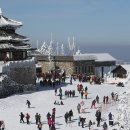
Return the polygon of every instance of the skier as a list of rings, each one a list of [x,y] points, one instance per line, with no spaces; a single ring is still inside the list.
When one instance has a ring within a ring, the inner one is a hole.
[[[24,115],[21,111],[20,116],[20,123],[22,123],[23,122],[24,124]]]
[[[103,130],[107,130],[108,128],[107,123],[105,121],[103,125]]]
[[[27,112],[26,117],[27,124],[31,123],[29,121],[30,117],[30,116]]]
[[[31,104],[30,102],[31,101],[27,100],[26,104],[26,106],[27,104],[29,109]]]

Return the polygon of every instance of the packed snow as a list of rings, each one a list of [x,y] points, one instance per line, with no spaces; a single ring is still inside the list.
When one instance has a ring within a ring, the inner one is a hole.
[[[83,82],[82,84],[85,89],[86,85],[88,88],[88,97],[86,100],[85,98],[81,99],[81,95],[77,90],[77,84],[79,84],[79,80],[73,81],[73,82],[72,86],[69,82],[69,79],[67,79],[66,83],[61,85],[57,87],[58,92],[56,96],[53,88],[49,87],[48,88],[44,87],[43,88],[39,87],[39,90],[35,92],[27,92],[19,94],[16,94],[6,98],[2,99],[0,99],[0,120],[3,120],[5,123],[6,130],[37,130],[37,126],[35,122],[35,114],[37,113],[41,114],[41,119],[43,126],[42,130],[49,130],[49,129],[46,116],[48,112],[52,113],[52,109],[56,107],[56,114],[55,125],[56,129],[63,130],[79,130],[84,129],[89,130],[88,123],[90,119],[93,123],[91,130],[103,130],[102,126],[105,120],[108,126],[108,130],[114,130],[112,129],[123,130],[129,130],[130,128],[130,115],[129,117],[130,112],[129,108],[130,104],[130,88],[129,90],[130,81],[126,82],[125,87],[118,87],[113,83],[115,79],[109,79],[109,83],[104,83],[100,85],[95,84],[91,84],[87,82]],[[20,123],[20,116],[19,116],[22,111],[24,114],[29,113],[30,115],[30,124],[27,124],[25,119],[24,118],[25,123]],[[70,111],[72,108],[73,114],[72,121],[66,125],[64,117],[65,113]],[[58,95],[60,86],[62,89],[63,94],[63,98],[62,100],[64,104],[65,105],[54,105],[54,100],[60,101],[60,99]],[[102,120],[100,126],[101,127],[97,127],[97,123],[95,115],[97,110],[100,110],[102,114]],[[77,106],[80,102],[84,101],[84,108],[85,112],[79,114],[77,110]],[[65,90],[75,90],[75,97],[65,97],[64,94]],[[83,129],[81,126],[78,126],[78,120],[79,116],[86,118],[85,124]],[[114,124],[111,128],[109,125],[108,115],[110,111],[113,115]],[[91,108],[92,100],[96,98],[97,94],[99,97],[99,104],[96,103],[96,108]],[[111,97],[111,96],[112,91],[113,92],[119,95],[119,100],[117,101],[113,101]],[[107,104],[103,104],[103,96],[109,96],[109,103]],[[28,100],[31,102],[31,106],[29,109],[26,104],[26,100]],[[37,82],[38,87],[39,86],[39,82]],[[119,125],[118,127],[118,123],[119,121]]]

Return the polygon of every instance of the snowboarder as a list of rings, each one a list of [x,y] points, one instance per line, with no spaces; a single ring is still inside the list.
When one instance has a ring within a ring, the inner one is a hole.
[[[20,116],[20,123],[22,123],[23,122],[24,124],[24,115],[21,111]]]
[[[27,104],[29,109],[31,104],[30,102],[31,101],[27,100],[26,104],[26,106]]]

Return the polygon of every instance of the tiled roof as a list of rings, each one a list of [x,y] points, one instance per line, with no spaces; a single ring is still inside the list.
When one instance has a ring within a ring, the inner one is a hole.
[[[11,19],[9,19],[2,15],[0,15],[0,27],[8,27],[6,26],[16,27],[14,28],[22,26],[22,22],[15,21]]]
[[[97,62],[112,61],[116,61],[116,59],[109,54],[107,53],[86,53],[88,54],[84,54],[74,55],[74,59],[75,61],[84,60],[95,60]]]

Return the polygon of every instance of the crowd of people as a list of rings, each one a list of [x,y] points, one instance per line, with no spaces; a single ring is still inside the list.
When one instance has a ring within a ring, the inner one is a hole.
[[[57,84],[56,82],[56,78],[54,81],[51,85],[54,87],[55,96],[59,96],[60,98],[58,102],[58,100],[54,100],[54,105],[65,105],[62,100],[63,96],[64,96],[70,99],[71,101],[71,97],[75,97],[76,94],[78,94],[78,96],[81,96],[81,102],[77,104],[77,110],[79,118],[78,119],[78,123],[77,123],[80,128],[80,125],[83,129],[84,128],[86,124],[90,130],[93,125],[95,125],[95,122],[91,120],[89,120],[89,122],[85,124],[86,120],[86,117],[83,117],[79,114],[84,113],[85,113],[84,102],[84,101],[88,100],[88,95],[89,93],[88,88],[89,90],[88,86],[85,86],[85,88],[81,82],[83,78],[85,78],[80,75],[79,75],[78,79],[80,82],[75,86],[77,87],[77,91],[75,90],[65,90],[64,93],[61,87],[55,87],[55,85],[57,85],[61,83],[61,80],[63,84],[66,81],[62,77],[60,82],[59,80]],[[101,109],[97,108],[96,105],[101,103],[102,100],[103,104],[107,104],[111,101],[109,101],[110,97],[113,101],[118,101],[118,94],[113,92],[110,95],[111,97],[105,95],[103,96],[101,102],[99,99],[99,95],[96,96],[95,99],[92,99],[92,102],[90,106],[90,109],[93,108],[96,110],[95,117],[97,127],[101,127],[102,116],[102,112]],[[56,130],[55,124],[56,125],[55,121],[56,115],[56,108],[53,108],[51,114],[49,111],[46,116],[47,120],[47,125],[48,123],[49,130]],[[64,118],[66,125],[72,126],[72,117],[74,117],[74,114],[72,109],[64,114]],[[30,119],[31,117],[29,113],[25,113],[25,115],[22,111],[19,115],[20,117],[20,123],[23,123],[30,124]],[[42,130],[42,128],[44,124],[41,120],[41,114],[37,113],[34,115],[35,119],[35,123],[37,126],[37,128],[38,130]],[[109,125],[113,126],[113,120],[114,114],[113,116],[111,112],[108,115]],[[49,78],[47,84],[44,78],[44,81],[40,81],[40,85],[42,88],[45,84],[45,86],[50,86],[49,80],[52,80],[50,79]],[[103,130],[108,130],[108,126],[107,122],[103,122],[102,126]],[[0,130],[4,130],[5,128],[5,126],[4,121],[0,121]],[[31,102],[28,100],[26,100],[26,104],[29,109],[31,108]],[[71,80],[77,80],[72,78],[71,78]],[[93,79],[94,82],[97,79]],[[83,101],[83,98],[84,99],[86,100]],[[72,81],[71,82],[72,84]]]

